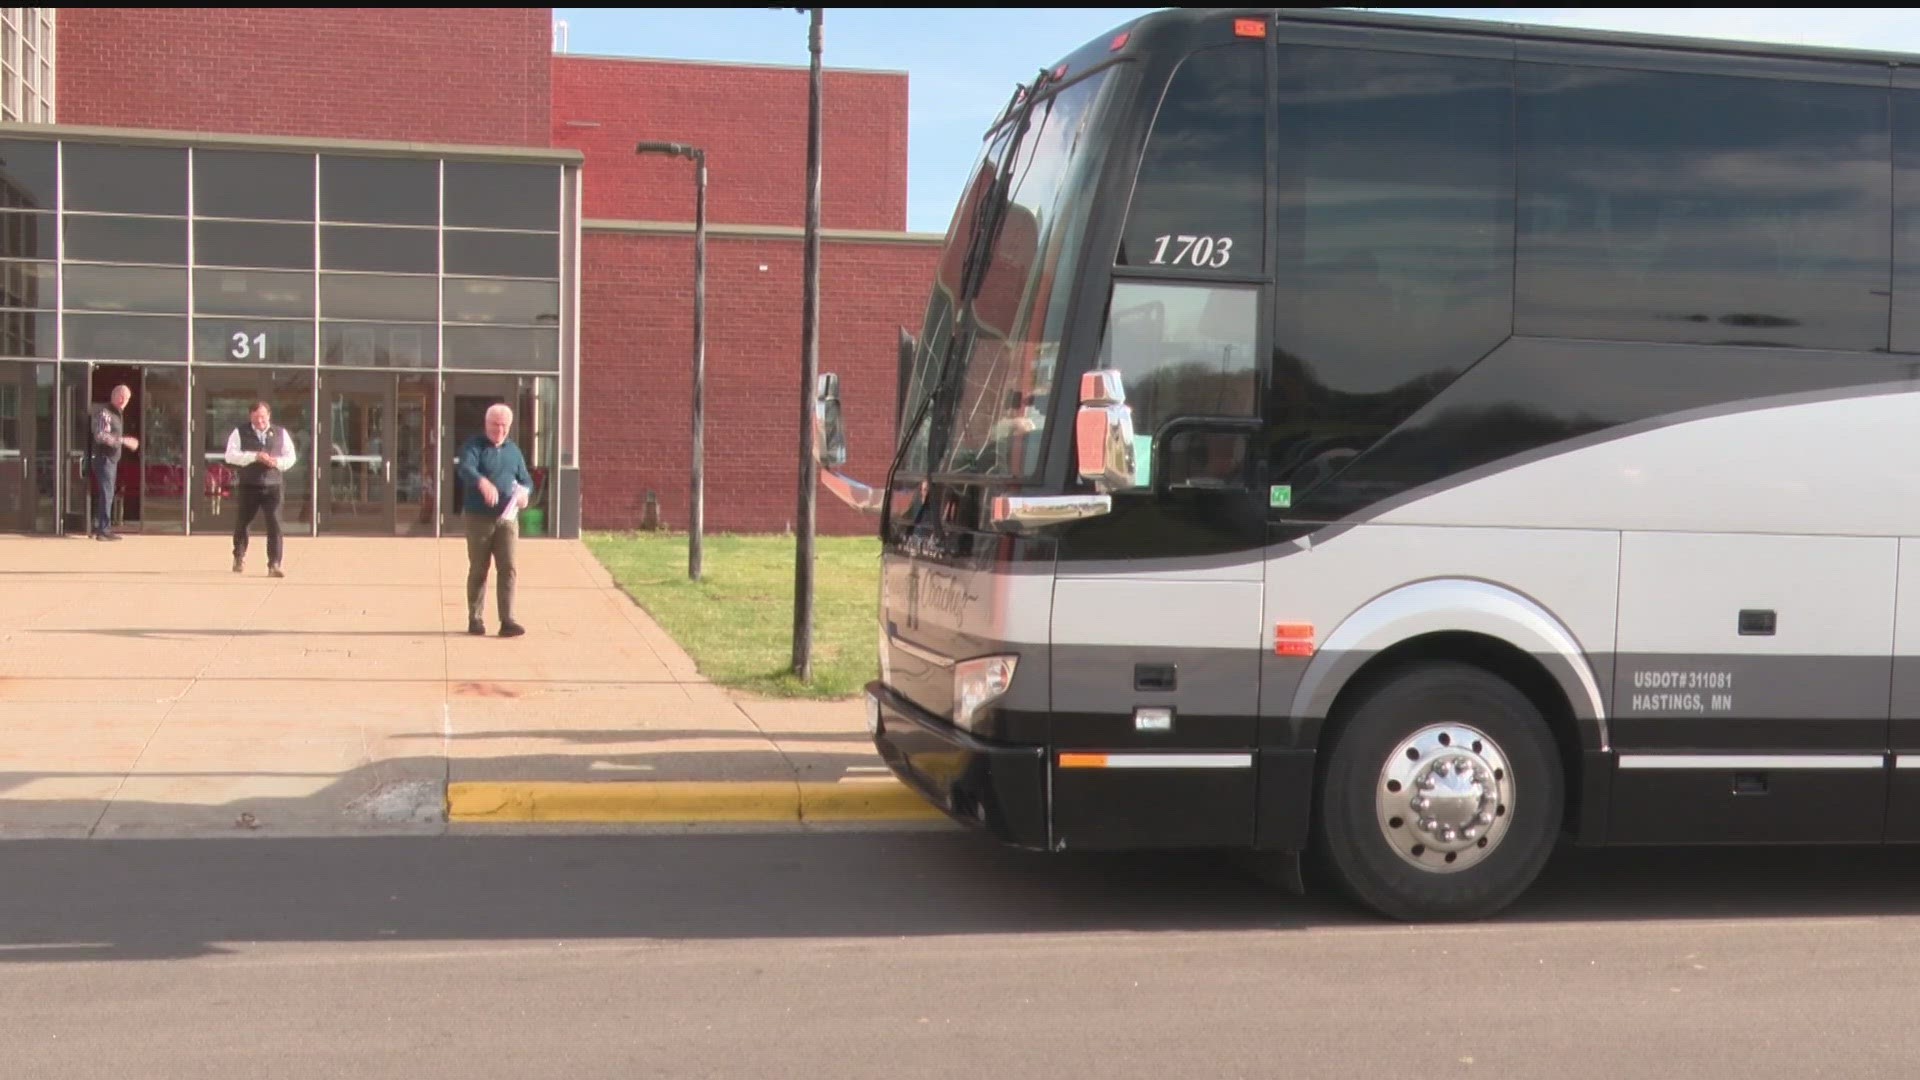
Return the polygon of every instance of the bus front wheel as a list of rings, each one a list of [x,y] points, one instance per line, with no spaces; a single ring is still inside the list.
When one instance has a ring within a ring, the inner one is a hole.
[[[1374,684],[1335,727],[1319,792],[1314,839],[1322,861],[1354,899],[1387,917],[1411,921],[1480,918],[1503,909],[1532,883],[1552,852],[1563,812],[1563,779],[1559,755],[1546,722],[1526,696],[1499,676],[1464,663],[1433,661],[1411,665]]]

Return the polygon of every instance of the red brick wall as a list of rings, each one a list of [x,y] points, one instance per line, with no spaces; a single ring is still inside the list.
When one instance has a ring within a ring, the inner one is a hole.
[[[633,149],[639,140],[686,142],[705,149],[709,168],[708,221],[801,227],[804,223],[807,148],[808,70],[566,56],[554,58],[552,146],[582,150],[585,156],[585,218],[691,222],[695,195],[691,163],[679,159],[637,156]],[[822,227],[898,231],[906,228],[907,75],[826,70],[822,77]]]
[[[551,9],[450,9],[66,8],[58,15],[57,116],[65,124],[296,136],[545,147],[551,126]]]
[[[708,150],[710,224],[803,225],[808,91],[806,69],[551,56],[551,9],[189,9],[64,9],[60,15],[59,119],[66,124],[332,138],[573,148],[584,152],[584,218],[692,221],[691,164],[632,153],[639,138],[691,142]],[[691,328],[691,237],[594,231],[583,238],[581,327],[583,520],[588,529],[637,526],[647,492],[657,493],[666,525],[687,526]],[[712,532],[786,530],[794,521],[800,398],[802,243],[795,238],[709,238],[706,524]],[[852,475],[876,480],[892,454],[897,326],[918,330],[939,252],[935,244],[826,241],[822,247],[821,368],[842,375]],[[823,227],[899,232],[906,223],[907,76],[830,70],[824,76]],[[867,533],[874,525],[821,490],[819,524],[825,533]]]
[[[593,231],[583,242],[581,400],[583,523],[587,529],[636,527],[649,490],[657,493],[665,525],[686,528],[691,433],[692,238]],[[799,434],[803,245],[799,240],[708,237],[705,457],[706,529],[713,532],[781,531],[795,518]],[[934,245],[822,241],[820,368],[840,375],[849,439],[849,475],[875,483],[891,457],[898,325],[918,333],[939,249]],[[876,526],[823,490],[818,494],[818,530],[830,534],[865,534]]]

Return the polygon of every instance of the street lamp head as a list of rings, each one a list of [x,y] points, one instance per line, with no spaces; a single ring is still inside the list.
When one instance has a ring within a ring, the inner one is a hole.
[[[693,158],[699,156],[700,150],[688,144],[656,141],[641,141],[636,147],[636,154],[659,154]]]

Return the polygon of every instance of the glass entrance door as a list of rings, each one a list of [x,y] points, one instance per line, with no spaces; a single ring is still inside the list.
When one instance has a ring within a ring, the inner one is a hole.
[[[0,362],[0,531],[50,533],[54,530],[54,451],[53,364]]]
[[[395,510],[394,531],[396,535],[433,535],[435,529],[437,458],[439,441],[436,379],[430,375],[396,375],[395,440],[393,449]]]
[[[92,364],[70,363],[62,366],[60,414],[65,434],[61,439],[63,483],[61,532],[66,535],[88,536],[92,519],[90,515],[91,489],[85,463],[89,446],[89,417],[91,398]]]
[[[322,391],[323,429],[321,475],[321,529],[330,534],[392,535],[394,516],[393,459],[390,452],[394,444],[394,376],[385,373],[331,372],[325,374]]]
[[[91,445],[92,412],[108,404],[116,387],[126,386],[130,397],[123,415],[124,434],[137,438],[138,446],[123,449],[118,462],[110,519],[115,530],[145,533],[177,534],[186,532],[186,452],[188,432],[188,377],[184,365],[96,364],[66,364],[62,373],[61,412],[68,431],[65,441],[66,465],[65,532],[87,534],[92,490],[85,466]]]
[[[519,446],[527,462],[534,489],[528,507],[520,516],[520,535],[525,538],[547,535],[547,517],[550,511],[550,479],[557,449],[557,380],[550,376],[465,373],[448,373],[443,406],[446,446],[441,456],[446,496],[443,505],[445,535],[461,535],[465,527],[460,515],[459,485],[454,471],[460,447],[469,439],[483,434],[485,413],[492,404],[504,403],[514,410],[509,438]]]
[[[434,479],[438,440],[435,383],[431,376],[377,372],[324,372],[321,397],[326,437],[322,449],[321,528],[329,534],[393,535],[432,535],[436,504]]]
[[[187,455],[188,439],[188,372],[183,366],[150,366],[143,369],[136,400],[141,403],[138,457],[140,532],[147,534],[183,534],[186,530],[188,482],[193,471]]]

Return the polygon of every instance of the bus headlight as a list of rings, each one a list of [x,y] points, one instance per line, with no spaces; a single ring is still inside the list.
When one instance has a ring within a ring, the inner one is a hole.
[[[988,656],[961,662],[954,667],[954,722],[957,727],[971,730],[979,711],[1004,695],[1010,687],[1017,664],[1017,655]]]

